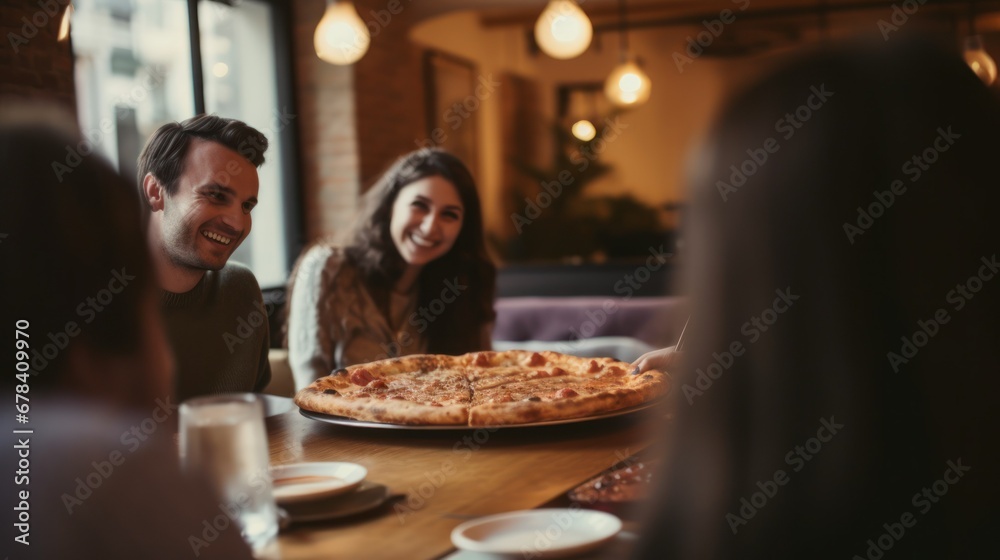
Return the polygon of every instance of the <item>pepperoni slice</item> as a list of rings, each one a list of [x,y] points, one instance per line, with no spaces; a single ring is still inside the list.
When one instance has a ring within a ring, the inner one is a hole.
[[[540,354],[534,351],[530,356],[526,365],[529,366],[538,366],[545,365],[547,362],[546,358]]]
[[[578,396],[578,393],[572,389],[567,387],[568,388],[563,388],[559,390],[555,394],[555,398],[567,398],[571,397]]]
[[[367,386],[374,389],[386,389],[388,386],[384,380],[380,379],[376,379],[368,384]]]
[[[567,371],[563,369],[558,367],[553,367],[550,373],[551,376],[558,376],[567,375]]]
[[[621,376],[625,375],[625,370],[617,366],[610,366],[608,369],[607,374],[611,376]]]
[[[595,373],[601,370],[602,366],[595,360],[591,360],[589,364],[589,367],[587,371],[589,373]]]
[[[360,368],[351,373],[351,382],[357,385],[362,386],[366,386],[375,379],[373,375],[366,369]]]
[[[473,362],[475,366],[484,367],[489,365],[489,358],[486,353],[479,352],[476,356]]]

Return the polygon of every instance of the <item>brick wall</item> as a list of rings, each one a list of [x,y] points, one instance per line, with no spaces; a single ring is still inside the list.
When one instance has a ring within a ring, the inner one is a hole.
[[[298,107],[302,170],[302,199],[307,243],[341,233],[350,223],[355,212],[360,185],[353,85],[353,68],[330,65],[318,58],[313,47],[313,34],[325,8],[324,0],[297,0],[292,7],[297,102]]]
[[[307,242],[339,233],[349,226],[356,212],[358,196],[397,156],[416,148],[414,141],[425,137],[424,98],[421,63],[423,52],[408,39],[410,25],[409,0],[358,0],[355,5],[363,19],[371,23],[372,41],[368,54],[352,67],[338,67],[322,61],[314,54],[313,33],[325,10],[325,0],[294,0],[292,7],[296,86],[301,147],[303,201]],[[0,95],[52,100],[76,114],[76,102],[71,42],[56,41],[62,11],[69,0],[5,0],[0,6],[0,30],[3,36],[0,51]]]
[[[410,0],[395,0],[399,4],[391,5],[392,0],[356,0],[355,5],[373,35],[369,51],[357,64],[347,67],[335,66],[322,61],[315,55],[312,36],[326,6],[322,0],[296,0],[293,5],[294,40],[303,170],[303,196],[307,242],[339,234],[349,226],[356,212],[358,196],[396,157],[417,147],[414,142],[425,135],[423,86],[421,65],[422,50],[408,40]]]
[[[401,155],[417,148],[416,141],[426,139],[424,91],[422,72],[423,51],[408,38],[412,23],[411,0],[357,0],[355,4],[361,17],[366,21],[373,36],[368,53],[356,63],[354,87],[356,103],[362,187],[370,185],[392,161]]]
[[[53,101],[75,114],[76,110],[72,52],[70,41],[58,42],[57,35],[63,11],[68,0],[5,0],[0,6],[0,44],[0,95]]]

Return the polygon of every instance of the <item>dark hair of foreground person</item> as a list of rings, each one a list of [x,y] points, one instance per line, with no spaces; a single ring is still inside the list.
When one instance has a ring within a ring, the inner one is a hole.
[[[793,62],[731,100],[694,163],[687,240],[692,315],[688,351],[671,390],[678,411],[668,441],[664,483],[634,555],[641,558],[703,559],[846,558],[978,558],[995,547],[998,491],[998,364],[1000,360],[1000,229],[996,161],[1000,113],[996,99],[957,55],[924,44],[890,44],[874,48],[852,45],[816,51]]]

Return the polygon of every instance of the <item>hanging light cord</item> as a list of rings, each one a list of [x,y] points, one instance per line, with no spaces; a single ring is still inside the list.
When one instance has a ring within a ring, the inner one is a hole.
[[[976,2],[970,2],[969,4],[968,17],[969,35],[972,36],[976,35],[975,26],[975,12]]]
[[[620,34],[620,39],[621,51],[620,55],[623,61],[627,58],[627,55],[629,48],[626,27],[626,0],[619,0]]]

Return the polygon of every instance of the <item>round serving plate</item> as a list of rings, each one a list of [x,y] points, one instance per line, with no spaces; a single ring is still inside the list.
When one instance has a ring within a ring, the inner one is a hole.
[[[300,413],[305,417],[322,422],[343,426],[363,428],[371,428],[395,430],[438,431],[472,430],[485,429],[493,430],[497,429],[526,428],[582,423],[607,419],[631,414],[652,408],[661,404],[662,400],[655,400],[635,406],[598,415],[577,418],[519,424],[492,426],[446,425],[408,425],[384,423],[356,420],[350,418],[319,413],[300,408]]]

